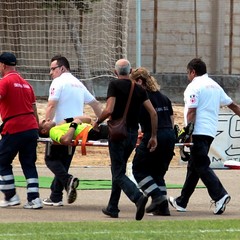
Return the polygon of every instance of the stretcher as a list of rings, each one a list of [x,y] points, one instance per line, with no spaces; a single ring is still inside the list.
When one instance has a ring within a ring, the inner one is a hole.
[[[108,147],[108,140],[106,139],[102,139],[100,140],[94,141],[90,140],[88,141],[83,145],[81,140],[78,141],[78,145],[76,146],[81,146],[82,148],[82,155],[86,155],[86,151],[85,147],[88,146],[95,146],[104,147]],[[39,137],[38,142],[46,144],[46,149],[45,153],[48,157],[50,153],[50,148],[52,144],[59,144],[55,142],[50,138],[43,138]],[[175,147],[178,147],[185,146],[189,147],[193,145],[193,143],[175,143]],[[68,146],[69,152],[70,155],[72,150],[72,145],[70,145]],[[138,142],[137,145],[139,144]]]

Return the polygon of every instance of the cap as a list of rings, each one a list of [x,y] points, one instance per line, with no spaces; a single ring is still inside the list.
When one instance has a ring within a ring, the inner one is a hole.
[[[0,56],[0,62],[10,66],[15,66],[17,62],[15,55],[9,52],[3,52]]]

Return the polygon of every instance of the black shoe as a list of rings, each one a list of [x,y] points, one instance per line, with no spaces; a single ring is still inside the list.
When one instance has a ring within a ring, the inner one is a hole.
[[[152,212],[153,215],[158,216],[170,216],[170,212],[168,204],[168,201],[163,201],[165,202],[162,202],[156,211]]]
[[[160,196],[160,197],[153,199],[150,205],[148,205],[150,206],[146,208],[146,212],[149,213],[151,213],[156,211],[162,206],[163,208],[164,204],[166,206],[168,206],[168,201],[166,197],[167,196]]]
[[[151,214],[155,215],[153,216],[170,216],[171,215],[170,212],[169,208],[162,210],[157,210]]]
[[[149,198],[143,195],[139,198],[139,199],[136,204],[137,209],[135,219],[137,220],[141,220],[143,218],[145,211],[145,207],[147,203],[148,199]]]
[[[104,214],[111,217],[112,218],[118,218],[118,213],[116,212],[110,212],[107,208],[103,208],[102,210],[103,214]]]

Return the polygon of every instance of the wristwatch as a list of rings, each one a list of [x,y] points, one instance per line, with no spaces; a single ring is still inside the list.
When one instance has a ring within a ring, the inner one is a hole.
[[[76,131],[76,129],[78,125],[77,123],[73,122],[72,122],[69,127],[70,128],[74,128]]]

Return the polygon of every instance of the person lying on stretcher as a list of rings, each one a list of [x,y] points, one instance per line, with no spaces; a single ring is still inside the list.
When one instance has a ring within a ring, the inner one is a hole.
[[[45,138],[46,138],[50,137],[53,141],[63,145],[77,145],[78,140],[85,138],[85,140],[94,140],[94,141],[102,139],[108,139],[108,126],[105,124],[100,124],[99,127],[99,131],[94,130],[92,125],[91,124],[91,118],[86,116],[80,116],[78,117],[72,118],[68,118],[63,122],[58,125],[53,121],[49,119],[40,121],[39,126],[39,136]]]

